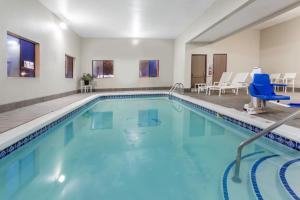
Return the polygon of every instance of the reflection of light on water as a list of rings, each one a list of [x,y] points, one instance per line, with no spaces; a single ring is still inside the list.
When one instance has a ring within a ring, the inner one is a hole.
[[[134,130],[124,130],[124,131],[126,134],[128,140],[131,144],[136,145],[139,143],[141,138],[140,137],[140,133],[138,131]]]
[[[60,175],[57,180],[59,183],[63,183],[65,180],[65,175]]]
[[[51,181],[51,183],[55,182],[59,182],[61,183],[60,181],[64,182],[65,180],[65,175],[62,174],[62,163],[60,159],[58,162],[57,160],[57,164],[53,172],[53,175],[52,173],[49,177],[48,175],[47,181],[50,183]]]
[[[137,135],[129,135],[129,137],[130,141],[137,142],[139,140],[139,136]]]

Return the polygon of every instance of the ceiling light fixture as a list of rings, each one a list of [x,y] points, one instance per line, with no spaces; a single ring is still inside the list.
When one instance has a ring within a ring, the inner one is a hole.
[[[59,26],[62,30],[66,30],[67,28],[67,24],[63,22],[61,22],[60,21]]]
[[[137,39],[133,39],[132,41],[132,45],[137,46],[138,45],[140,41]]]
[[[19,44],[17,41],[13,40],[8,40],[7,43],[12,46],[18,46]]]

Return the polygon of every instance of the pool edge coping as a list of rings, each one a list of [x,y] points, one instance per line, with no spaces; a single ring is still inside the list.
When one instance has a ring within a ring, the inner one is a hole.
[[[214,111],[220,115],[234,119],[234,121],[229,120],[225,119],[225,120],[233,123],[245,128],[244,123],[249,124],[255,127],[259,128],[259,130],[255,130],[254,132],[258,132],[262,129],[264,129],[276,122],[254,115],[250,115],[245,112],[237,110],[233,108],[230,108],[226,107],[216,104],[210,103],[210,102],[194,98],[189,96],[177,94],[177,93],[172,95],[182,99],[183,99],[191,103],[197,104],[210,110]],[[299,150],[300,152],[300,128],[294,127],[285,124],[275,129],[272,133],[290,140],[294,141],[294,142],[299,144],[298,152]],[[275,138],[268,138],[270,139],[275,141]],[[283,142],[278,142],[281,143]]]

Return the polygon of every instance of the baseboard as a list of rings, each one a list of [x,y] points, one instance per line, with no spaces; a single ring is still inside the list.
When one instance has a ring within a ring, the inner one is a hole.
[[[51,95],[37,98],[30,99],[22,101],[15,102],[6,104],[0,105],[0,113],[9,111],[17,109],[23,107],[28,106],[39,103],[55,99],[67,96],[78,93],[78,90],[73,90],[75,91],[70,91],[68,92]]]
[[[79,90],[76,90],[68,92],[62,93],[47,96],[20,101],[7,104],[0,105],[0,113],[1,113],[13,110],[27,106],[52,100],[78,93],[81,91]],[[137,88],[103,88],[94,89],[95,92],[111,92],[124,91],[128,91],[153,90],[170,90],[171,87],[141,87]],[[191,89],[186,89],[184,90],[187,91]]]

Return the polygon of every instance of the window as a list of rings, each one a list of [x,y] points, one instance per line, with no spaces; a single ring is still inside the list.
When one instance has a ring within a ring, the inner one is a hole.
[[[73,73],[74,63],[74,59],[75,61],[74,57],[73,57],[66,55],[65,56],[65,78],[73,78]]]
[[[7,73],[8,77],[35,77],[36,75],[36,69],[37,61],[36,63],[37,46],[38,44],[31,41],[15,35],[13,34],[8,33],[7,36]]]
[[[141,60],[139,64],[139,76],[142,77],[158,77],[159,75],[159,60]]]
[[[113,72],[113,60],[93,60],[92,63],[92,68],[93,78],[109,78],[114,77]]]

